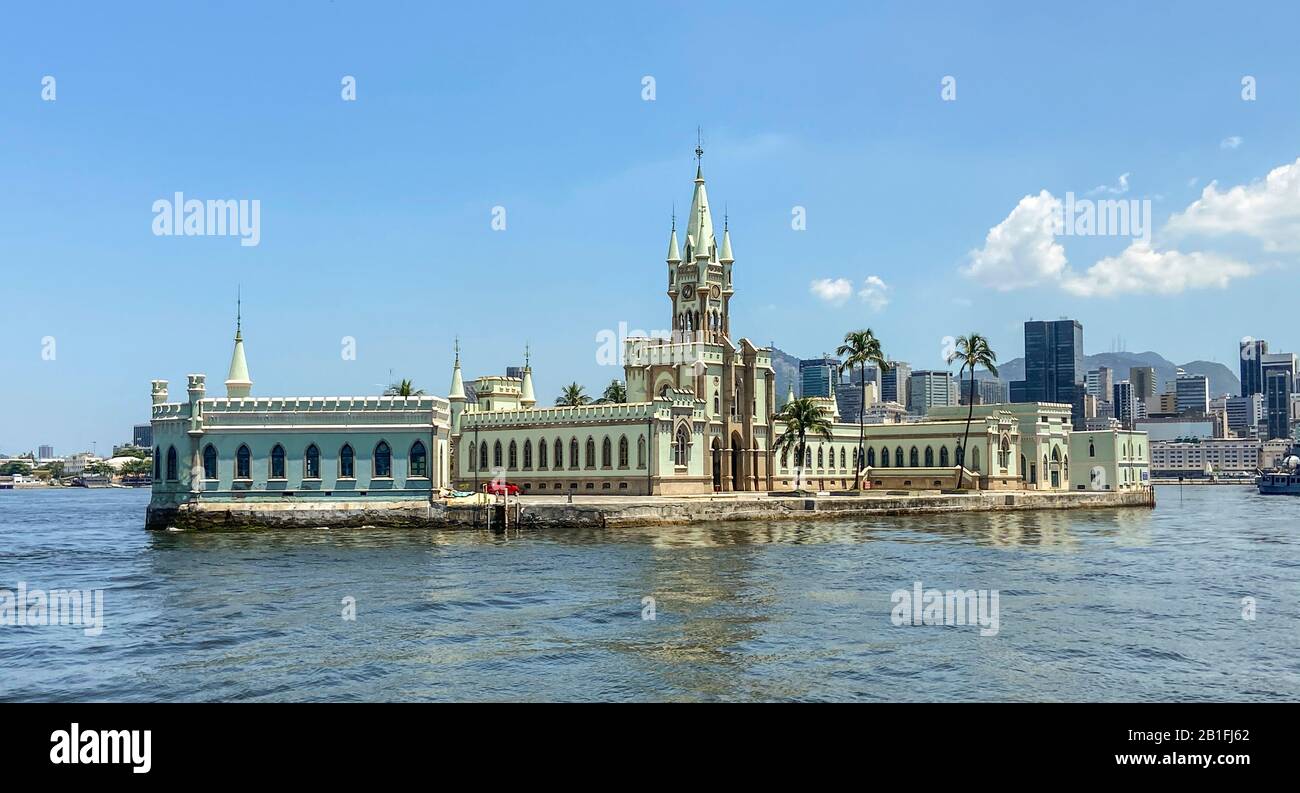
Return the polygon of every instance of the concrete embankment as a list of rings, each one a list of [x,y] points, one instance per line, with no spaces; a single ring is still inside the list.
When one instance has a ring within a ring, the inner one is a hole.
[[[510,522],[528,528],[597,527],[675,525],[717,521],[826,519],[932,513],[1136,507],[1153,507],[1156,503],[1153,489],[1124,492],[1075,491],[1071,492],[995,491],[968,493],[875,493],[860,496],[830,495],[800,497],[757,494],[679,497],[575,497],[571,503],[563,497],[526,496],[510,508]],[[208,529],[241,528],[392,527],[465,528],[486,526],[488,512],[481,508],[405,502],[382,503],[288,504],[260,503],[197,503],[165,508],[149,507],[146,522],[148,529]],[[501,524],[498,511],[493,523]]]

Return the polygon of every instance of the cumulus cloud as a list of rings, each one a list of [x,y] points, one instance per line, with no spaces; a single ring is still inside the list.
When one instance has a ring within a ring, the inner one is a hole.
[[[1220,143],[1220,148],[1227,150],[1234,150],[1240,147],[1243,142],[1243,137],[1233,135],[1223,139]]]
[[[1055,232],[1063,209],[1060,201],[1047,191],[1043,190],[1036,196],[1025,196],[1004,220],[989,230],[983,248],[971,251],[962,272],[969,277],[979,280],[1000,291],[1006,291],[1058,281],[1067,268],[1067,262],[1064,247],[1055,240]]]
[[[1101,259],[1081,274],[1067,273],[1060,284],[1067,292],[1083,297],[1106,296],[1137,293],[1177,294],[1189,289],[1226,288],[1232,279],[1249,276],[1253,270],[1249,265],[1232,259],[1205,252],[1182,253],[1176,250],[1159,251],[1140,241],[1131,244],[1118,255]]]
[[[1172,216],[1165,230],[1178,236],[1198,234],[1211,237],[1238,234],[1257,240],[1266,251],[1300,251],[1300,158],[1291,163],[1275,168],[1263,179],[1221,191],[1216,181],[1209,183],[1203,190],[1200,197],[1183,211]]]
[[[1004,220],[989,230],[983,248],[971,251],[962,272],[1002,292],[1037,286],[1055,286],[1080,297],[1098,297],[1144,293],[1170,295],[1193,289],[1224,288],[1233,280],[1251,275],[1255,268],[1234,259],[1212,253],[1156,249],[1147,240],[1133,240],[1120,254],[1102,259],[1080,272],[1069,265],[1064,247],[1058,240],[1064,208],[1061,201],[1044,189],[1037,195],[1025,196]],[[1210,186],[1190,212],[1203,202],[1218,207],[1220,203],[1258,205],[1240,197],[1226,202],[1217,200],[1221,195]],[[1225,211],[1216,213],[1205,211],[1193,215],[1223,217],[1236,215]],[[1300,222],[1295,227],[1296,244],[1300,246]],[[1294,176],[1300,184],[1300,159]]]
[[[813,280],[810,284],[810,292],[820,299],[833,305],[842,305],[852,296],[853,290],[852,282],[845,278],[824,278]]]
[[[887,293],[889,288],[882,279],[877,276],[873,275],[867,277],[858,292],[859,298],[875,311],[880,311],[888,304],[889,300]]]
[[[889,302],[888,292],[890,288],[877,275],[867,276],[861,287],[855,290],[853,283],[848,278],[826,278],[816,279],[810,282],[810,293],[829,304],[838,306],[844,304],[856,293],[859,299],[865,303],[872,309],[878,311],[884,308]]]

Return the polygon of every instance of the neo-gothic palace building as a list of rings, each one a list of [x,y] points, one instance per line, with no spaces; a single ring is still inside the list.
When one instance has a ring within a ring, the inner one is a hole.
[[[154,479],[152,507],[166,508],[203,502],[334,503],[339,509],[432,502],[441,488],[470,488],[501,477],[533,495],[701,494],[715,492],[787,490],[796,486],[797,459],[771,451],[780,426],[770,350],[732,337],[733,249],[726,221],[718,239],[701,166],[697,166],[689,217],[681,240],[673,220],[664,273],[672,330],[670,338],[628,338],[623,349],[627,403],[538,408],[530,364],[516,377],[488,375],[472,382],[475,400],[469,400],[457,351],[448,397],[255,397],[238,328],[224,398],[207,396],[205,375],[189,375],[185,402],[168,402],[167,381],[153,381]],[[920,422],[869,425],[860,451],[858,425],[835,422],[830,442],[813,436],[804,452],[802,486],[822,490],[850,489],[858,466],[869,487],[922,490],[954,487],[960,465],[967,486],[1004,490],[1129,489],[1147,485],[1146,434],[1119,431],[1073,432],[1069,404],[1029,403],[978,406],[974,411],[967,456],[961,450],[966,408],[937,408]]]

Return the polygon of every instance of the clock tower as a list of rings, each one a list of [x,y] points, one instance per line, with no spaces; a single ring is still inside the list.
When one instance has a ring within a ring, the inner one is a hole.
[[[697,170],[690,214],[687,223],[684,257],[680,249],[674,216],[667,261],[668,273],[668,295],[672,303],[672,328],[675,334],[684,340],[720,343],[729,339],[729,302],[732,295],[732,253],[727,223],[724,216],[724,232],[720,246],[716,238],[702,170],[703,145],[696,145]]]

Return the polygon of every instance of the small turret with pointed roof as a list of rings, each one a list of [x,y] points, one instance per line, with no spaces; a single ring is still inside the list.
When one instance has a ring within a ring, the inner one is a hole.
[[[691,213],[687,229],[687,243],[692,259],[713,258],[715,239],[705,183],[702,173],[702,157],[704,152],[701,140],[695,151],[698,161],[691,207]]]
[[[678,263],[682,261],[680,254],[680,247],[676,231],[675,222],[675,210],[673,216],[668,253],[666,261],[671,264]]]
[[[724,212],[724,234],[720,253],[718,259],[719,263],[728,264],[734,262],[729,233],[729,222],[726,214]]]
[[[242,294],[237,299],[237,327],[234,339],[234,348],[227,379],[225,382],[228,398],[246,398],[250,395],[252,382],[250,379],[242,337]]]
[[[532,408],[536,403],[530,360],[530,350],[526,344],[525,355],[525,365],[523,369],[523,380],[521,388],[520,405],[525,408]]]
[[[466,399],[459,357],[459,343],[457,338],[455,344],[455,354],[453,371],[451,384],[448,397],[449,401],[455,401],[464,402]]]

